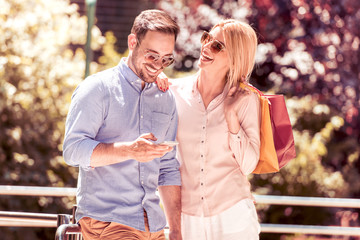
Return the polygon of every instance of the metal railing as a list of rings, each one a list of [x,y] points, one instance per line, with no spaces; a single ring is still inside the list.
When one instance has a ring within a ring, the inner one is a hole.
[[[82,240],[83,238],[82,239],[81,229],[79,225],[75,223],[75,217],[74,219],[76,207],[73,207],[73,215],[61,214],[58,215],[57,224],[57,228],[55,236],[55,240]]]
[[[56,214],[33,213],[25,212],[18,212],[0,211],[0,226],[5,227],[57,227],[57,219],[58,215]]]
[[[50,197],[54,196],[55,197],[67,197],[76,196],[76,188],[58,187],[46,187],[24,186],[2,185],[0,185],[0,195],[5,195],[32,196],[46,196]]]
[[[55,240],[70,240],[68,239],[75,240],[81,240],[82,238],[80,226],[77,224],[61,224],[57,229],[55,237]]]
[[[254,195],[257,204],[279,205],[302,206],[332,207],[349,208],[360,208],[360,199],[336,198],[304,197],[285,196],[263,195]],[[275,224],[261,223],[261,231],[264,233],[283,233],[292,234],[297,233],[317,235],[327,235],[360,236],[360,227],[321,226],[305,225]],[[57,214],[51,214],[27,213],[0,212],[0,226],[37,227],[57,227]],[[40,187],[12,186],[0,186],[0,195],[42,196],[52,196],[63,197],[70,196],[72,197],[76,195],[76,188]]]

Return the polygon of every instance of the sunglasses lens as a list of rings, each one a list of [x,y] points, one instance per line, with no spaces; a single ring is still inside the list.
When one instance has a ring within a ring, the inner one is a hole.
[[[162,64],[164,67],[168,67],[170,65],[174,62],[174,58],[170,57],[171,58],[165,58],[162,60]]]
[[[159,60],[160,56],[156,54],[151,53],[147,53],[145,56],[146,63],[147,62],[151,64],[152,64],[157,61]],[[165,67],[166,67],[170,65],[174,62],[174,58],[172,57],[165,57],[161,59],[162,66]]]
[[[218,41],[213,39],[211,35],[207,32],[204,32],[201,38],[201,42],[202,44],[206,44],[212,41],[212,44],[210,46],[211,51],[214,53],[218,53],[224,49],[225,48],[223,44],[222,44]]]
[[[214,41],[211,45],[211,50],[215,53],[219,53],[222,49],[223,51],[223,45],[220,43],[216,41]]]
[[[157,61],[157,60],[159,57],[153,54],[149,53],[148,52],[145,56],[145,60],[149,62]]]
[[[203,32],[201,39],[201,43],[205,44],[209,41],[210,37],[209,33],[207,32]]]

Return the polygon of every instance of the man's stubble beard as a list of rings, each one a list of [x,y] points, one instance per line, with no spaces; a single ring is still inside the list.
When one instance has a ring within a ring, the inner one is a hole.
[[[136,61],[137,60],[139,55],[139,50],[137,46],[133,51],[132,57],[130,61],[132,62],[132,64],[134,67],[135,72],[139,78],[145,82],[150,83],[155,82],[156,79],[158,75],[153,78],[149,76],[145,76],[145,74],[142,68],[140,67],[144,65],[145,64],[140,63],[140,66],[137,66]]]

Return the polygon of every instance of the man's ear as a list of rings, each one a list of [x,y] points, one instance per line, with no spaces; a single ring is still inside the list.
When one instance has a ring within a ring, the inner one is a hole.
[[[134,50],[135,46],[136,48],[137,43],[137,39],[135,34],[129,34],[128,37],[128,46],[129,50],[132,50],[130,51]]]

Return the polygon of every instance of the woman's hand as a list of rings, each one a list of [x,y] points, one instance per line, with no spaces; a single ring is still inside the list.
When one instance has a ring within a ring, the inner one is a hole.
[[[229,131],[233,134],[237,134],[238,133],[240,129],[240,125],[239,120],[237,115],[241,105],[241,100],[243,95],[249,93],[249,90],[239,87],[232,87],[229,91],[224,101],[224,110],[225,118],[227,122]]]
[[[164,92],[168,90],[170,85],[172,84],[168,81],[168,78],[167,77],[163,72],[159,74],[157,78],[156,83],[159,89]]]

